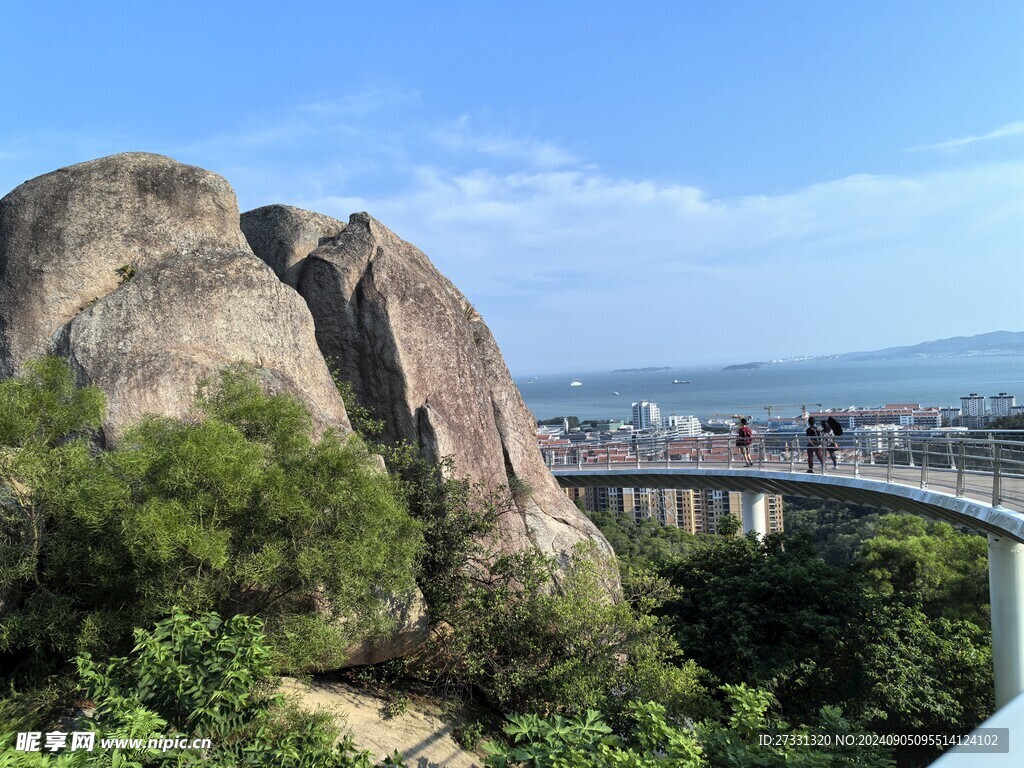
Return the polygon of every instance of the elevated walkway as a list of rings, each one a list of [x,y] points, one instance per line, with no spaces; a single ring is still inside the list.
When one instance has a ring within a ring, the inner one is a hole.
[[[808,437],[773,434],[755,437],[749,449],[749,466],[734,436],[636,438],[627,442],[561,444],[541,448],[547,464],[562,487],[687,488],[742,492],[743,496],[743,530],[764,533],[763,514],[764,494],[771,493],[835,500],[925,515],[986,533],[989,540],[989,573],[993,652],[997,708],[1024,692],[1024,433],[947,433],[943,431],[847,434],[821,446],[821,457],[813,447],[814,472],[808,472]],[[832,454],[840,466],[831,469]]]

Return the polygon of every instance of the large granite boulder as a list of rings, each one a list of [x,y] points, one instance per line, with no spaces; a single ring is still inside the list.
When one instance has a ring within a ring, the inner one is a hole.
[[[351,381],[358,397],[386,422],[387,438],[413,442],[435,461],[451,455],[457,475],[511,490],[515,507],[498,521],[500,544],[509,551],[531,545],[564,560],[578,542],[594,542],[605,554],[611,551],[602,535],[560,490],[536,449],[534,423],[490,333],[467,299],[437,270],[420,250],[404,241],[366,213],[354,214],[345,229],[303,260],[297,287],[313,314],[319,348],[344,379]]]
[[[53,350],[70,360],[79,377],[107,392],[108,411],[105,432],[109,440],[150,412],[184,419],[192,414],[197,383],[203,378],[215,378],[218,371],[239,361],[253,365],[267,391],[294,393],[307,405],[318,427],[333,426],[348,429],[347,415],[316,346],[310,315],[300,296],[277,280],[269,269],[249,252],[238,250],[178,255],[139,272],[133,279],[91,304],[59,332]]]
[[[297,295],[278,281],[272,271],[252,253],[240,229],[237,202],[231,186],[219,175],[157,155],[130,152],[80,164],[30,180],[0,200],[0,376],[16,373],[28,358],[55,352],[68,358],[83,384],[96,384],[106,392],[111,407],[105,430],[108,439],[147,412],[182,417],[189,409],[199,380],[236,361],[254,364],[270,389],[292,392],[310,407],[319,427],[349,428],[345,409],[316,345],[311,316]]]
[[[30,357],[45,353],[55,332],[91,302],[115,290],[131,270],[142,270],[182,252],[248,249],[238,226],[236,196],[225,179],[211,172],[152,154],[131,153],[108,157],[64,168],[25,182],[0,201],[0,365],[8,375]]]
[[[241,229],[254,252],[270,266],[280,279],[293,287],[298,283],[299,270],[291,269],[324,241],[339,234],[345,227],[345,223],[325,215],[285,205],[270,205],[244,213],[241,217]]]

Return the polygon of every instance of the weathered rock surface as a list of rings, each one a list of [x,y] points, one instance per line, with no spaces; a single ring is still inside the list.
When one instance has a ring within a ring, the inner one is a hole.
[[[515,510],[499,519],[500,544],[511,551],[531,544],[546,553],[565,558],[577,542],[594,542],[607,553],[611,550],[600,533],[560,490],[535,449],[535,425],[504,363],[491,334],[465,297],[419,251],[365,213],[354,214],[343,232],[306,257],[298,289],[312,310],[321,351],[342,377],[352,382],[357,396],[387,423],[388,438],[416,443],[434,460],[451,455],[458,475],[513,490]]]
[[[397,620],[396,628],[386,637],[366,639],[347,650],[344,667],[350,667],[377,663],[410,655],[421,647],[429,639],[430,629],[426,605],[421,591],[417,588],[410,595],[391,597],[388,602],[388,613]]]
[[[122,430],[150,412],[182,419],[192,414],[197,382],[236,362],[253,364],[267,392],[292,392],[308,405],[318,426],[348,427],[347,415],[316,346],[312,321],[301,298],[273,277],[269,269],[246,250],[178,255],[143,271],[81,312],[58,335],[54,351],[70,360],[79,378],[106,391],[109,408],[104,433],[115,440]]]
[[[453,726],[446,719],[440,706],[419,700],[411,701],[405,711],[392,717],[385,717],[386,701],[380,697],[327,678],[315,678],[306,684],[291,678],[282,678],[281,690],[285,695],[297,697],[300,706],[308,711],[325,710],[333,715],[340,729],[351,732],[358,747],[369,751],[379,760],[399,750],[408,765],[420,768],[479,768],[484,761],[476,755],[461,748],[452,736]]]
[[[285,205],[270,205],[244,213],[241,217],[241,228],[252,250],[270,266],[282,281],[293,287],[297,285],[300,274],[298,266],[302,260],[325,240],[339,234],[345,227],[345,223],[325,215]]]
[[[140,271],[183,252],[248,249],[238,225],[236,197],[227,181],[214,173],[160,156],[130,152],[71,166],[27,181],[0,201],[0,365],[8,375],[28,358],[47,352],[52,334],[93,301],[116,289],[125,276],[117,270],[129,266]]]
[[[237,203],[230,185],[219,175],[157,155],[130,152],[76,165],[30,180],[0,200],[0,374],[14,374],[28,358],[53,352],[67,356],[83,384],[96,384],[106,392],[111,409],[105,431],[109,438],[147,412],[181,417],[189,410],[197,381],[238,360],[256,365],[270,389],[292,392],[311,407],[319,426],[349,427],[346,413],[315,342],[312,320],[302,301],[251,252],[239,226]]]

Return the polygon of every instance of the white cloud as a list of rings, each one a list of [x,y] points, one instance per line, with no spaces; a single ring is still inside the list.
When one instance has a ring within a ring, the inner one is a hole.
[[[405,120],[396,112],[415,102],[415,95],[371,93],[364,97],[308,105],[287,114],[245,120],[236,132],[226,131],[168,153],[223,173],[237,189],[244,208],[280,201],[342,217],[364,209],[425,251],[487,318],[513,367],[526,371],[542,360],[584,371],[590,366],[754,359],[782,356],[794,349],[820,353],[877,347],[1021,326],[1017,288],[1024,280],[1024,161],[968,166],[911,175],[855,175],[814,184],[782,194],[722,198],[692,185],[609,175],[551,141],[478,130],[468,116],[442,125]],[[1024,129],[1015,122],[990,134],[1011,135]]]
[[[434,168],[419,168],[412,188],[386,198],[360,200],[358,204],[421,248],[464,290],[493,327],[513,366],[528,370],[531,360],[554,360],[579,370],[614,353],[644,363],[779,356],[795,348],[828,353],[1022,325],[1012,285],[1024,282],[1024,163],[1006,163],[911,176],[854,175],[778,195],[715,199],[693,187],[611,177],[582,169],[500,174],[481,169],[453,176]],[[305,204],[341,216],[349,214],[341,200],[305,200]]]
[[[1024,134],[1024,121],[1015,121],[1003,125],[985,134],[955,138],[937,143],[912,147],[910,151],[943,150],[956,150],[973,144],[1001,139]]]
[[[450,151],[459,152],[468,152],[498,158],[524,162],[530,167],[548,169],[579,165],[579,159],[554,143],[533,139],[514,136],[507,134],[481,133],[476,129],[468,115],[462,115],[457,119],[431,132],[432,138],[441,146]]]

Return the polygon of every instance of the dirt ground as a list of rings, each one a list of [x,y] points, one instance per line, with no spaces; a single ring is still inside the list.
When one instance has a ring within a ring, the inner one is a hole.
[[[320,708],[328,710],[335,714],[340,726],[353,734],[358,746],[371,752],[380,759],[397,749],[410,765],[420,768],[480,768],[482,761],[480,757],[461,748],[451,736],[452,727],[442,719],[439,708],[417,701],[410,701],[405,712],[390,718],[384,718],[385,700],[372,694],[339,682],[314,679],[307,684],[291,678],[282,678],[282,691],[289,695],[297,695],[301,706],[313,710]]]

